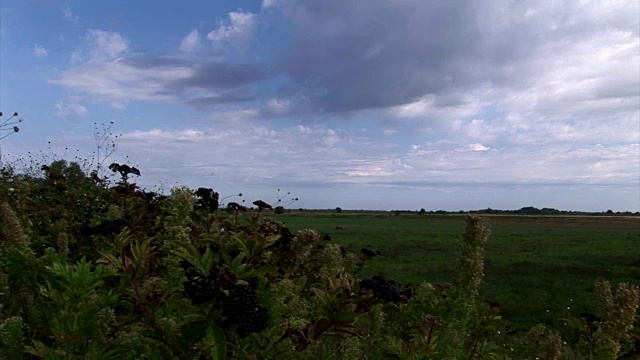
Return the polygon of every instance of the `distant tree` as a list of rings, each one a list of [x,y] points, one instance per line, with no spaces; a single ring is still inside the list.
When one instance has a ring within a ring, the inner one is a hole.
[[[197,198],[196,204],[196,208],[202,208],[206,209],[210,212],[214,212],[218,209],[219,205],[219,194],[210,188],[206,188],[200,187],[193,193]]]
[[[341,213],[342,212],[342,208],[340,207],[336,207],[335,211],[337,212],[335,213]]]
[[[281,214],[285,213],[285,208],[282,206],[277,206],[274,208],[274,212],[277,214]]]
[[[427,211],[423,208],[421,208],[418,213],[421,215],[425,214],[426,212]]]

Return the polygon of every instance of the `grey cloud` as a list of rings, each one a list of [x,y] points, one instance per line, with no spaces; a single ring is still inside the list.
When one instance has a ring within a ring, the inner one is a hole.
[[[297,91],[310,99],[317,108],[329,112],[382,108],[413,102],[428,94],[447,92],[463,92],[487,82],[495,86],[524,88],[537,80],[538,76],[546,71],[546,58],[561,55],[568,45],[582,41],[605,31],[631,31],[638,34],[638,18],[627,14],[638,9],[632,3],[625,9],[603,7],[598,2],[583,4],[572,1],[465,2],[459,1],[376,1],[356,0],[350,1],[328,0],[324,1],[291,1],[283,10],[291,23],[294,33],[290,48],[281,59],[281,68],[297,85]]]
[[[450,85],[455,80],[450,77],[452,60],[460,56],[461,50],[475,47],[472,38],[474,30],[468,21],[465,6],[451,2],[436,3],[430,2],[346,2],[325,1],[299,3],[292,13],[295,28],[294,45],[285,60],[288,73],[296,81],[309,84],[322,90],[311,95],[317,99],[318,105],[328,111],[344,111],[371,108],[381,108],[410,102],[429,92],[435,92]]]
[[[215,105],[227,104],[231,103],[244,102],[255,100],[255,98],[247,95],[232,93],[226,93],[221,95],[216,96],[212,96],[198,97],[187,101],[187,104],[192,105],[197,107],[201,107]]]
[[[158,56],[139,55],[135,55],[124,59],[122,61],[127,64],[137,68],[143,68],[166,67],[188,67],[193,66],[189,62],[183,59]]]
[[[257,82],[266,78],[268,74],[266,70],[262,65],[255,64],[223,62],[213,63],[205,63],[191,62],[184,59],[164,57],[140,56],[134,56],[123,61],[134,67],[142,69],[159,68],[188,68],[193,70],[192,75],[186,78],[180,79],[173,81],[167,85],[168,88],[183,89],[192,87],[222,89],[226,89],[233,88]]]
[[[227,104],[254,100],[252,93],[253,86],[267,77],[267,72],[263,66],[255,64],[221,62],[217,63],[207,62],[203,59],[187,59],[139,54],[127,54],[117,59],[93,59],[61,73],[59,77],[49,82],[72,88],[93,96],[102,101],[127,100],[156,100],[179,99],[190,105],[197,106]]]
[[[211,64],[201,64],[194,66],[194,74],[188,78],[178,80],[169,85],[181,88],[197,87],[201,88],[222,89],[229,89],[257,82],[266,78],[267,74],[262,66],[255,64],[217,63]]]

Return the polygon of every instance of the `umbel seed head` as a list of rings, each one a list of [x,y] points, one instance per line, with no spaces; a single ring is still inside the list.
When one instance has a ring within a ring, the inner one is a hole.
[[[16,133],[20,131],[18,130],[20,130],[18,126],[14,126],[13,129],[15,133],[16,131]]]

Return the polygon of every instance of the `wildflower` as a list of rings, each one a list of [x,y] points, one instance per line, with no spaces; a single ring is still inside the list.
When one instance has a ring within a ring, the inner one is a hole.
[[[16,131],[16,133],[20,131],[18,130],[20,130],[18,126],[14,126],[13,129],[15,133]]]
[[[461,268],[458,281],[460,286],[464,291],[469,300],[473,299],[478,295],[480,286],[484,276],[484,247],[490,234],[485,220],[481,218],[468,216],[466,219],[466,226],[459,259]]]

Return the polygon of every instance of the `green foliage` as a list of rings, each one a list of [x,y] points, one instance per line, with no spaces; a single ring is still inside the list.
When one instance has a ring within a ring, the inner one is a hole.
[[[13,359],[18,360],[24,358],[23,347],[23,322],[22,318],[18,316],[10,317],[3,320],[0,324],[0,359]]]
[[[557,331],[537,326],[524,335],[510,333],[502,320],[500,305],[478,301],[484,278],[484,255],[489,233],[485,220],[468,216],[459,254],[458,280],[455,285],[424,282],[419,285],[403,284],[381,275],[364,280],[368,257],[347,253],[336,244],[325,241],[318,231],[305,229],[292,234],[284,224],[257,212],[223,213],[198,203],[193,190],[176,187],[166,199],[140,192],[126,177],[112,189],[84,174],[77,164],[60,161],[46,167],[41,178],[7,173],[0,180],[0,358],[85,359],[518,359],[530,358],[559,359],[563,356],[603,359],[631,352],[636,340],[632,326],[638,307],[638,288],[621,283],[614,293],[607,282],[597,283],[600,319],[595,325],[576,318],[568,318],[577,335],[566,346]]]

